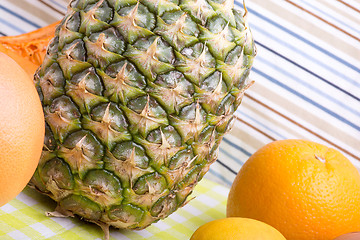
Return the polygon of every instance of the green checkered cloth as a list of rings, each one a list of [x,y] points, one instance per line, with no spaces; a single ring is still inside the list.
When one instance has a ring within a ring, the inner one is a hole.
[[[54,201],[32,189],[26,187],[14,200],[0,208],[0,240],[7,240],[47,239],[56,240],[80,240],[84,239],[89,240],[100,240],[104,236],[102,230],[95,224],[84,222],[77,218],[66,218],[46,217],[44,212],[53,211],[56,205]],[[229,189],[204,178],[195,189],[190,198],[195,197],[189,203],[172,214],[167,218],[158,222],[143,230],[138,231],[110,229],[110,239],[148,239],[152,240],[167,239],[165,240],[178,239],[184,240],[190,238],[194,231],[201,225],[213,220],[225,217],[226,201]]]

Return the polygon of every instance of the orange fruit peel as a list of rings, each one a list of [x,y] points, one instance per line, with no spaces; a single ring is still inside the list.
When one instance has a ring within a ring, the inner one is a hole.
[[[46,49],[51,39],[54,37],[55,29],[59,22],[54,23],[49,25],[31,32],[15,36],[6,36],[0,37],[0,52],[2,52],[9,56],[17,62],[28,74],[32,78],[35,72],[40,65],[43,61],[46,51]]]
[[[272,142],[260,149],[247,160],[236,177],[230,191],[227,206],[227,217],[244,217],[256,219],[269,224],[277,229],[289,240],[307,240],[311,239],[324,240],[331,240],[342,234],[360,230],[360,174],[348,159],[338,151],[320,144],[304,140],[284,140]]]
[[[0,206],[4,205],[22,191],[34,173],[40,158],[44,141],[45,127],[45,122],[43,113],[41,103],[33,82],[22,68],[13,60],[8,56],[0,52],[0,166]]]

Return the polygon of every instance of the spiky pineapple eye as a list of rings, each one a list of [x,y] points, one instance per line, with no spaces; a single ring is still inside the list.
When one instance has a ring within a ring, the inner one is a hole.
[[[63,26],[66,28],[70,31],[74,32],[78,32],[78,31],[80,27],[81,18],[80,20],[80,14],[79,12],[75,12],[74,14],[69,17],[66,21],[67,21],[65,25]]]
[[[44,77],[39,81],[39,85],[41,89],[43,97],[43,102],[46,104],[50,104],[53,98],[59,97],[64,94],[64,89],[65,81],[63,77],[63,74],[58,64],[57,63],[53,63],[49,68],[47,68],[44,74]]]
[[[122,160],[120,161],[125,161],[129,160],[134,161],[134,164],[139,167],[145,169],[149,166],[150,161],[145,152],[145,149],[140,145],[133,142],[128,141],[117,144],[116,146],[112,152],[113,156],[117,159]]]
[[[104,41],[102,45],[105,49],[111,52],[122,54],[125,50],[125,44],[122,36],[116,31],[112,28],[110,28],[103,31],[94,33],[89,36],[89,40],[94,43],[98,41],[101,35],[104,34]]]
[[[150,212],[153,217],[159,216],[161,217],[165,217],[168,211],[169,212],[173,212],[177,207],[177,202],[176,195],[174,194],[170,194],[166,196],[161,198],[155,203]]]
[[[224,29],[228,24],[222,17],[218,16],[214,17],[211,22],[210,20],[206,25],[206,29],[213,33],[219,33],[224,30]]]
[[[103,90],[101,80],[97,74],[95,72],[95,68],[91,68],[79,73],[74,75],[70,81],[68,81],[68,84],[75,85],[84,84],[84,86],[88,92],[98,95],[101,95]]]
[[[91,170],[85,175],[82,181],[83,186],[84,184],[83,190],[88,198],[101,203],[101,204],[108,205],[117,204],[121,202],[123,198],[122,193],[123,189],[120,180],[110,172],[106,170],[101,169],[94,169],[96,170]]]
[[[201,89],[207,91],[213,91],[217,88],[220,83],[221,87],[220,85],[220,91],[222,91],[226,92],[226,90],[224,90],[224,84],[222,81],[222,77],[220,72],[216,71],[202,82],[200,86]],[[226,88],[226,85],[225,86]]]
[[[113,26],[120,32],[126,41],[132,44],[138,39],[143,37],[147,37],[153,35],[150,30],[155,26],[155,18],[153,14],[144,6],[138,2],[138,3],[130,7],[126,6],[122,8],[117,12],[116,11],[114,17],[110,23]]]
[[[73,189],[75,184],[73,176],[69,167],[64,161],[59,158],[53,158],[45,163],[43,167],[44,172],[43,170],[40,174],[43,179],[47,182],[52,185],[50,190],[56,194],[61,194],[62,189],[70,190]]]
[[[155,36],[152,37],[140,39],[133,44],[134,47],[139,50],[144,51],[148,50],[152,45],[156,43],[156,47],[154,47],[155,52],[154,53],[153,57],[154,57],[163,62],[168,63],[173,63],[175,59],[175,57],[172,49],[167,42],[163,41],[162,39]]]
[[[152,174],[145,175],[139,178],[134,185],[133,188],[136,194],[141,195],[147,193],[149,194],[160,193],[165,190],[167,185],[166,180],[164,177],[156,173],[150,173]]]
[[[71,194],[66,197],[59,202],[59,207],[68,206],[69,211],[80,216],[84,218],[90,219],[94,219],[94,221],[100,220],[102,212],[100,206],[96,203],[92,201],[88,198],[87,197],[75,194]],[[85,208],[81,207],[85,205]]]
[[[147,7],[141,4],[139,4],[137,10],[135,19],[135,23],[139,26],[143,28],[148,28],[146,29],[152,30],[155,26],[155,18],[153,14],[149,11]],[[136,5],[131,6],[133,7],[127,8],[123,8],[118,12],[120,16],[124,16],[128,15],[130,11],[135,9],[136,7]]]
[[[171,12],[171,14],[166,11],[162,17],[158,17],[157,22],[157,26],[154,32],[160,35],[172,46],[178,51],[181,51],[184,47],[192,45],[198,41],[197,37],[199,32],[197,25],[187,14],[181,11]]]
[[[163,83],[161,83],[158,85],[156,81],[153,83],[149,83],[147,89],[146,89],[151,97],[155,98],[158,102],[165,110],[169,115],[174,113],[178,114],[180,110],[185,106],[190,104],[194,101],[192,97],[192,94],[194,90],[192,85],[187,81],[180,78],[179,82],[167,85]]]
[[[64,55],[66,55],[70,60],[70,58],[74,60],[85,61],[86,59],[86,53],[85,46],[84,42],[80,39],[76,39],[76,40],[68,44],[65,44],[65,45],[62,51],[63,51]]]
[[[113,12],[112,8],[108,5],[107,1],[101,0],[103,1],[96,1],[92,4],[88,4],[84,9],[83,7],[85,13],[93,10],[94,9],[95,9],[93,15],[94,13],[94,18],[95,18],[101,21],[106,22],[108,23],[113,17]],[[102,4],[99,4],[100,3]]]
[[[126,130],[127,126],[127,124],[126,120],[122,111],[116,104],[112,103],[103,103],[93,108],[91,114],[91,118],[98,122],[102,121],[112,123],[112,127],[117,128],[122,130]]]
[[[175,88],[178,82],[181,82],[182,80],[186,80],[181,72],[175,71],[171,71],[169,72],[164,74],[158,75],[158,76],[154,83],[159,85],[160,86],[164,87]]]
[[[165,140],[168,144],[175,146],[175,145],[179,146],[181,141],[181,137],[180,136],[175,129],[175,128],[170,125],[169,126],[162,128],[157,129],[149,133],[146,139],[148,141],[154,143],[162,144]]]
[[[139,222],[140,222],[144,215],[144,211],[140,208],[135,206],[131,204],[124,204],[120,205],[116,205],[111,208],[109,212],[109,216],[111,220],[115,221],[119,221],[125,224],[123,226],[130,227],[134,225],[136,226]]]
[[[134,65],[130,62],[125,60],[126,61],[122,61],[109,65],[105,72],[105,73],[114,78],[120,73],[122,73],[123,77],[127,77],[130,85],[141,89],[145,88],[146,84],[146,81],[144,76],[138,72],[138,71]]]
[[[210,19],[211,17],[216,15],[215,11],[213,9],[210,5],[206,0],[181,0],[180,4],[180,8],[184,11],[190,14],[195,21],[203,25],[206,23],[207,19]]]
[[[91,132],[85,130],[81,130],[73,133],[65,140],[64,145],[60,148],[58,153],[59,157],[63,158],[70,166],[73,172],[78,174],[82,179],[90,169],[102,169],[103,165],[104,148]]]
[[[180,168],[185,165],[193,163],[192,162],[192,160],[196,160],[196,159],[193,152],[190,148],[186,148],[177,152],[170,160],[169,163],[168,168],[172,170]]]

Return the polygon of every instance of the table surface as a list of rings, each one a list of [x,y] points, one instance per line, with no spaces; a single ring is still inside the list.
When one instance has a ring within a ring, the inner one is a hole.
[[[207,221],[225,216],[226,193],[241,166],[253,152],[265,144],[275,140],[294,138],[306,139],[322,143],[339,150],[353,162],[356,167],[360,166],[360,0],[247,0],[248,17],[257,47],[257,54],[250,78],[256,82],[246,93],[242,103],[236,113],[237,120],[233,129],[223,140],[220,147],[219,159],[214,163],[205,177],[210,180],[203,180],[196,189],[197,198],[168,218],[143,231],[135,232],[112,232],[112,236],[118,239],[156,239],[187,239],[196,228]],[[77,236],[70,239],[94,239],[101,238],[101,231],[77,220],[45,218],[42,213],[54,205],[45,198],[33,193],[31,189],[27,189],[14,200],[0,209],[0,239],[43,239],[51,235],[51,239],[65,239],[70,236]],[[68,0],[0,0],[0,35],[15,35],[31,31],[59,20],[65,13]],[[242,9],[242,1],[235,1],[235,7]]]

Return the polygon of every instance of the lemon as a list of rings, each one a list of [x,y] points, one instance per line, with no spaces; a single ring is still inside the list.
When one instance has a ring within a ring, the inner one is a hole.
[[[269,225],[254,219],[233,217],[234,218],[227,218],[215,220],[207,223],[203,225],[196,230],[192,236],[190,240],[230,240],[234,239],[239,240],[286,240],[284,236],[277,230]]]

